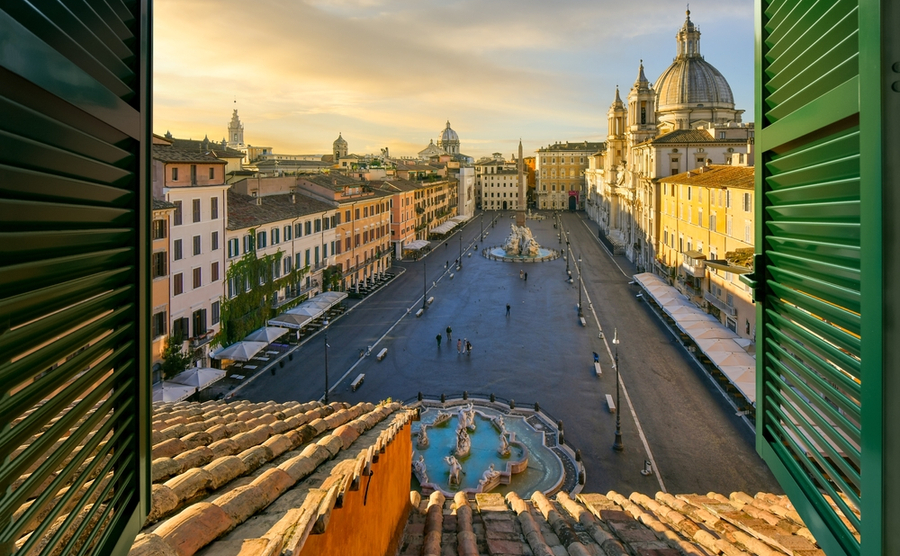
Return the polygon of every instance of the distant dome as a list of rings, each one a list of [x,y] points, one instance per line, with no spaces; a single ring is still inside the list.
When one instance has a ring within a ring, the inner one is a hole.
[[[724,76],[701,56],[699,46],[700,32],[690,19],[690,11],[688,11],[685,23],[676,36],[678,49],[676,59],[659,77],[654,88],[658,95],[657,110],[664,112],[668,109],[676,109],[701,104],[707,108],[719,107],[733,109],[734,99],[732,91]]]
[[[342,146],[346,146],[348,145],[347,141],[343,139],[341,134],[339,132],[339,137],[334,141],[333,145],[336,147],[340,145]]]
[[[452,142],[458,142],[459,138],[457,134],[450,126],[450,122],[447,120],[446,126],[441,135],[439,142],[443,143]]]

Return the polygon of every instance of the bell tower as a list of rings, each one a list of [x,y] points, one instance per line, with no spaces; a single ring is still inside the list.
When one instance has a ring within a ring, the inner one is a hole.
[[[244,132],[244,127],[239,118],[237,109],[234,109],[232,117],[228,127],[228,136],[227,146],[239,150],[243,147],[245,147],[243,134]]]

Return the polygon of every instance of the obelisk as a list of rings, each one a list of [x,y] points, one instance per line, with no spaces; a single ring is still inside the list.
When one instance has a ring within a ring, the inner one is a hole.
[[[525,183],[523,175],[523,150],[521,138],[518,148],[517,171],[518,169],[518,200],[516,216],[516,226],[525,226],[526,220],[526,208]]]

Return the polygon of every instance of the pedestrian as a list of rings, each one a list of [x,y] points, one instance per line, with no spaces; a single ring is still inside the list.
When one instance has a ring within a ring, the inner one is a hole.
[[[524,279],[527,283],[527,278],[528,276],[527,271],[524,275]]]
[[[472,350],[472,345],[470,342],[466,341],[466,349],[467,355],[470,355]]]
[[[520,279],[523,279],[524,275],[523,270],[520,269]]]
[[[457,344],[457,348],[458,354],[461,354],[462,350],[462,340],[460,339],[458,339]]]
[[[442,335],[440,334],[439,333],[436,337],[438,348],[440,348],[442,339]]]
[[[510,308],[511,310],[510,304],[506,304],[506,316],[509,317],[510,315]]]
[[[446,333],[448,341],[448,342],[452,340],[451,336],[452,330],[450,326],[448,325],[446,329]]]

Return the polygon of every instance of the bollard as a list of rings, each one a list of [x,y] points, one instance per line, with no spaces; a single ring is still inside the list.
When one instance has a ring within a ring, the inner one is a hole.
[[[562,420],[558,420],[557,423],[557,427],[561,432],[563,429],[563,422]]]
[[[510,399],[509,404],[510,409],[515,409],[515,403],[514,399]]]
[[[423,400],[423,396],[422,392],[418,392],[417,397],[417,401],[421,401]]]
[[[468,392],[466,391],[464,391],[462,396],[463,400],[468,400]]]
[[[275,367],[272,367],[270,370],[270,371],[273,376],[276,375],[276,371]]]
[[[584,485],[585,483],[585,473],[584,471],[580,471],[579,473],[578,480],[580,485]]]
[[[490,395],[490,402],[494,403],[496,400],[495,395],[496,394],[492,393]]]
[[[292,361],[293,359],[293,353],[289,353],[288,357],[289,361]]]
[[[284,360],[280,360],[279,363],[279,367],[282,368],[283,368],[285,364]]]
[[[580,449],[577,449],[575,452],[575,460],[576,462],[580,462],[582,461],[582,457]]]
[[[446,397],[444,393],[442,393],[440,397],[440,399],[441,403],[445,403],[446,399]]]
[[[540,412],[540,407],[538,402],[535,402],[534,407],[534,411],[536,412]]]
[[[558,444],[563,445],[565,444],[565,440],[563,431],[561,429],[558,433]]]

